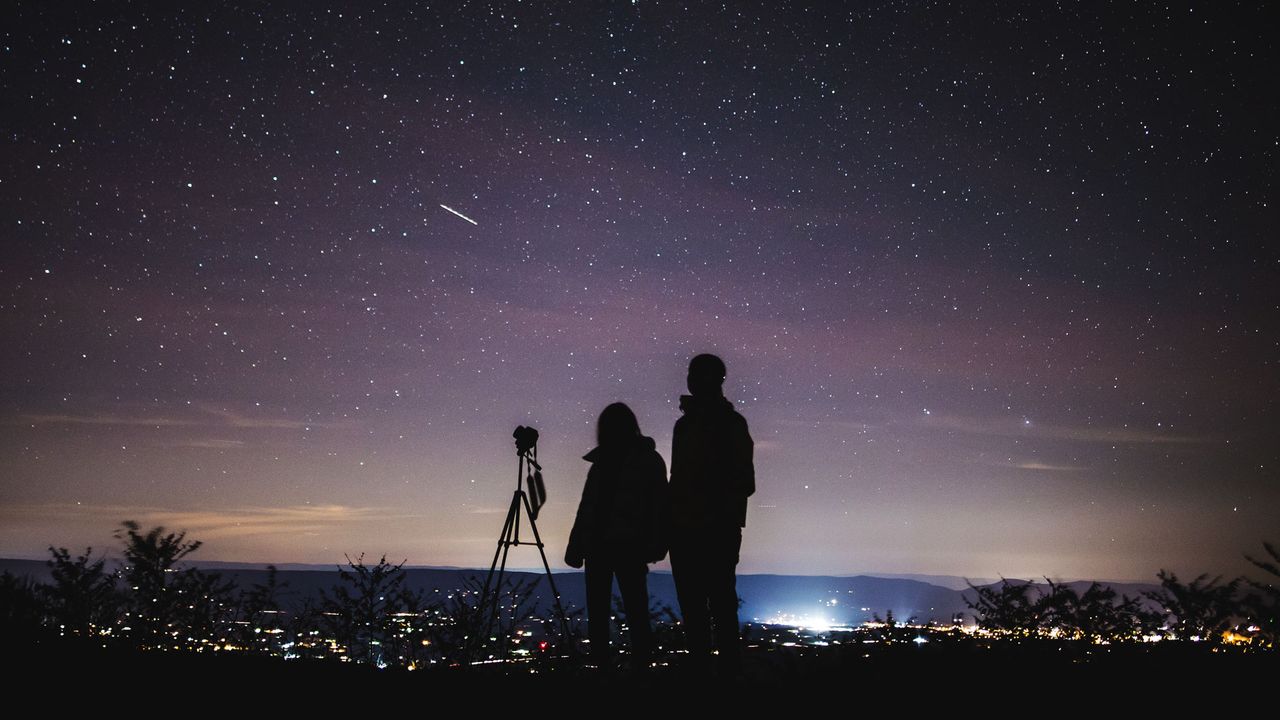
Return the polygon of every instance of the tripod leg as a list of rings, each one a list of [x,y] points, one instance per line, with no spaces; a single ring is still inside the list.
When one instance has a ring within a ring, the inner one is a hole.
[[[490,638],[494,625],[499,619],[501,608],[501,598],[506,564],[510,545],[510,541],[503,544],[501,563],[498,570],[497,582],[492,595],[492,610],[489,621],[486,626],[483,640],[487,643]],[[505,658],[507,649],[505,642],[500,649],[500,657]]]
[[[508,509],[509,510],[495,550],[495,554],[490,569],[486,578],[481,600],[481,606],[483,607],[489,593],[495,569],[498,565],[498,561],[505,543],[508,538],[513,518],[513,511],[514,507]]]
[[[561,601],[561,597],[556,586],[546,557],[544,545],[540,537],[527,496],[521,493],[521,498],[529,515],[529,525],[532,530],[544,567],[552,594],[556,611],[560,621],[562,633],[562,641],[572,647],[569,634],[567,620]]]
[[[513,521],[518,512],[518,493],[513,499],[509,508],[505,522],[496,548],[495,553],[485,584],[485,592],[487,594],[502,550],[510,535]]]
[[[518,494],[513,496],[495,552],[485,583],[478,609],[479,614],[482,618],[488,613],[488,602],[493,601],[496,609],[506,562],[506,551],[509,546],[514,521],[519,511]],[[485,644],[492,628],[492,619],[486,624],[483,636],[473,640],[481,646]],[[500,556],[502,561],[498,576],[498,587],[493,587],[494,571],[499,567]]]

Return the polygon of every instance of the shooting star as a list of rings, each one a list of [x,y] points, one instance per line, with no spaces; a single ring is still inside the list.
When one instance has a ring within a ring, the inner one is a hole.
[[[443,204],[440,204],[440,207],[462,219],[474,225],[479,225],[476,221],[457,211]]]

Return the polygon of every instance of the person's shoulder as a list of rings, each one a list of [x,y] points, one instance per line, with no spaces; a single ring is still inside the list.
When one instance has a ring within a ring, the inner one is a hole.
[[[666,467],[666,463],[663,457],[654,447],[644,453],[644,460],[647,466],[652,469],[659,472],[665,477]]]
[[[635,459],[641,459],[650,458],[658,453],[655,440],[651,437],[641,435],[637,440],[630,448],[628,452],[628,457]]]
[[[728,420],[726,424],[732,434],[739,437],[745,442],[750,441],[750,431],[746,418],[734,408],[731,406],[727,414]]]
[[[635,445],[630,457],[629,463],[634,467],[640,467],[652,469],[660,467],[665,469],[665,462],[656,447],[656,443],[651,437],[641,436],[640,441]]]
[[[747,422],[744,416],[740,413],[735,405],[730,401],[726,400],[724,408],[725,414],[729,419],[730,422],[746,428]]]

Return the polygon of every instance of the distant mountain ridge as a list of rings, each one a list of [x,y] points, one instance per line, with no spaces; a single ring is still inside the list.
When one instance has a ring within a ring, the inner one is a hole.
[[[814,576],[765,574],[738,575],[738,593],[744,602],[739,615],[744,622],[786,622],[813,626],[858,624],[886,614],[890,609],[898,619],[949,622],[958,614],[972,620],[972,612],[965,601],[966,589],[954,588],[906,576],[888,577],[882,575]],[[286,584],[283,601],[286,605],[318,596],[319,592],[340,582],[336,565],[278,564],[277,581]],[[469,577],[477,577],[482,583],[488,569],[405,567],[407,587],[427,593],[445,593],[462,587]],[[218,572],[243,588],[266,581],[267,564],[224,562],[195,562],[189,566]],[[585,588],[581,571],[554,573],[554,580],[564,602],[578,608],[585,607]],[[650,572],[648,586],[654,603],[679,611],[672,575],[666,572]],[[0,570],[46,583],[51,580],[47,563],[37,560],[0,559]],[[543,574],[518,570],[506,574],[515,579],[540,580],[536,592],[540,609],[550,609],[552,599]],[[1134,597],[1145,591],[1159,588],[1153,584],[1101,582],[1121,593]],[[965,579],[946,576],[913,576],[961,582]],[[1088,580],[1067,583],[1079,591],[1088,586]]]
[[[967,578],[958,576],[926,574],[882,573],[869,572],[859,574],[864,576],[893,579],[915,580],[955,590],[964,590],[968,588],[970,581],[974,585],[986,585],[1000,582],[998,578]]]

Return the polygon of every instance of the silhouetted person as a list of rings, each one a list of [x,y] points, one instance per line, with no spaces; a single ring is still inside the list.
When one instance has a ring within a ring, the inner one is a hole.
[[[752,441],[746,421],[723,396],[722,385],[727,371],[722,360],[715,355],[701,354],[690,360],[687,382],[690,395],[682,396],[680,406],[683,413],[674,426],[670,486],[670,549],[672,570],[683,620],[686,643],[694,671],[709,669],[713,630],[723,673],[736,674],[740,668],[740,657],[736,571],[748,498],[755,490]]]
[[[629,627],[634,668],[647,668],[652,648],[646,563],[660,561],[667,554],[664,527],[667,485],[666,466],[652,439],[641,435],[635,415],[624,403],[612,403],[600,415],[597,427],[597,447],[583,457],[591,464],[565,555],[566,563],[576,568],[584,565],[591,660],[601,668],[610,667],[610,628],[612,585],[616,575]]]

